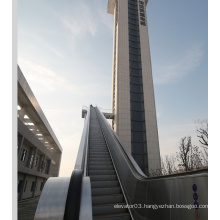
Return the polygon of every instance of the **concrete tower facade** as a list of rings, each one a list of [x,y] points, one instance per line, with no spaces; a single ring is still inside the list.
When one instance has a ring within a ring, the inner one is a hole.
[[[134,158],[139,165],[143,172],[147,173],[161,168],[160,161],[160,155],[157,124],[153,84],[150,52],[147,22],[146,11],[146,7],[148,0],[108,0],[108,13],[114,14],[113,54],[112,89],[112,107],[115,117],[112,122],[112,126],[122,142]]]

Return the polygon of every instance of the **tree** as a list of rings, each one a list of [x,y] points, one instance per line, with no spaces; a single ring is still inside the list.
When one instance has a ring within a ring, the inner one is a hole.
[[[208,147],[208,120],[206,119],[202,120],[203,121],[199,120],[196,122],[197,128],[197,130],[196,128],[198,134],[197,136],[199,139],[199,141],[202,145],[202,147],[207,149]]]
[[[198,147],[202,148],[201,153],[203,161],[203,166],[208,166],[208,120],[206,119],[202,120],[198,120],[196,121],[196,125],[197,137],[199,138],[199,142],[202,144]]]
[[[162,158],[161,156],[161,161],[162,173],[163,175],[167,175],[175,173],[177,171],[176,164],[176,160],[174,156],[172,155],[166,155],[165,158]]]
[[[176,153],[177,162],[178,161],[180,162],[179,166],[182,166],[184,170],[185,171],[189,171],[194,169],[198,169],[202,167],[203,166],[202,161],[201,153],[198,146],[192,146],[191,137],[192,136],[188,136],[181,139],[179,147],[179,152]]]

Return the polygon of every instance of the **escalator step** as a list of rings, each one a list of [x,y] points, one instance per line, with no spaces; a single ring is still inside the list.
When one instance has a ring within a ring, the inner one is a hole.
[[[89,170],[89,175],[110,175],[115,174],[115,171],[113,170]]]
[[[103,215],[107,213],[110,214],[125,213],[127,211],[126,208],[113,208],[115,207],[113,206],[118,204],[107,204],[103,205],[94,205],[93,208],[92,206],[93,216],[98,215]],[[119,203],[118,205],[127,205],[124,203]]]
[[[97,196],[93,196],[92,199],[92,204],[95,205],[101,204],[114,203],[122,203],[123,201],[123,195],[121,194],[112,194],[114,195],[109,195]]]
[[[111,187],[115,187],[119,186],[119,185],[118,181],[92,181],[91,183],[91,187],[94,188],[101,188],[99,189],[104,188]]]
[[[93,188],[91,189],[92,193],[92,196],[104,195],[119,194],[120,194],[121,190],[120,187],[113,187],[109,188]]]
[[[89,170],[110,170],[114,169],[112,165],[104,165],[100,166],[89,166]]]
[[[91,177],[90,175],[90,180],[93,181],[106,181],[117,180],[117,179],[116,175],[92,175]]]

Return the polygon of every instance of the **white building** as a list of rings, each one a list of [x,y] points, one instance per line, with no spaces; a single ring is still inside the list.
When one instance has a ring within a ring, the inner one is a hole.
[[[112,89],[112,107],[115,117],[112,122],[112,126],[122,142],[127,148],[139,165],[142,170],[146,173],[161,168],[160,161],[160,155],[157,124],[152,73],[151,62],[148,32],[146,12],[146,7],[148,0],[108,0],[108,13],[114,14],[113,56]]]

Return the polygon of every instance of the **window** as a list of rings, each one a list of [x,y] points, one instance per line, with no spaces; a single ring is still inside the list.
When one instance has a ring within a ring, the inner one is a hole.
[[[143,155],[134,155],[134,157],[138,164],[141,168],[142,170],[144,166],[144,160]]]
[[[130,61],[130,67],[132,68],[141,69],[141,63],[139,62],[134,61]]]
[[[34,191],[35,187],[35,181],[32,181],[31,190],[32,191]]]
[[[140,48],[140,43],[139,42],[129,41],[129,46],[137,48]]]
[[[131,92],[130,94],[131,96],[131,100],[136,101],[143,101],[143,94],[135,93]]]
[[[21,187],[23,182],[23,180],[19,180],[18,187],[18,193],[22,192],[21,191]]]
[[[129,20],[129,24],[139,25],[139,21],[136,19],[130,18],[130,16],[128,22]]]
[[[41,182],[40,189],[40,191],[42,191],[44,184],[44,182]]]
[[[139,112],[131,111],[131,120],[134,121],[144,121],[145,120],[144,113],[145,112]]]
[[[137,121],[131,121],[131,126],[133,131],[145,131],[145,122]]]
[[[21,157],[21,161],[25,161],[26,156],[27,152],[27,150],[23,149],[22,156]]]
[[[36,167],[38,163],[38,157],[35,157],[34,162],[34,167]]]
[[[140,49],[135,48],[131,47],[130,46],[129,51],[130,54],[141,55]]]
[[[139,30],[134,29],[136,30],[133,29],[130,29],[130,26],[129,29],[129,35],[132,35],[139,36]]]
[[[129,29],[133,29],[134,30],[139,31],[139,26],[137,25],[129,24]]]
[[[138,12],[137,8],[134,8],[128,7],[128,12],[130,17],[130,13],[131,14],[137,15],[138,13]]]
[[[131,132],[132,136],[131,138],[132,142],[145,142],[146,140],[145,136],[145,132]]]
[[[25,181],[24,192],[26,191],[27,181]]]
[[[133,92],[139,92],[139,93],[143,92],[142,85],[130,84],[130,90]]]
[[[129,40],[137,42],[139,42],[139,37],[131,35],[129,35]]]
[[[130,81],[131,83],[142,84],[142,79],[143,78],[139,77],[130,76]]]
[[[30,163],[30,165],[32,165],[34,157],[33,153],[31,156]]]
[[[133,11],[132,13],[130,9],[128,12],[128,17],[130,18],[134,18],[132,19],[138,20],[138,17],[137,12],[135,15]]]

